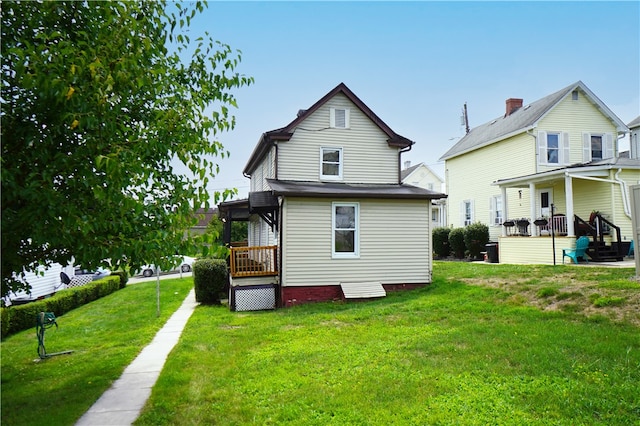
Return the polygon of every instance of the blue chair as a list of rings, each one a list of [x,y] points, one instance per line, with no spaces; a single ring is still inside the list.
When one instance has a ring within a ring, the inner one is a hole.
[[[576,240],[576,249],[563,249],[563,265],[564,263],[564,258],[568,257],[573,260],[574,264],[578,264],[578,258],[582,259],[586,262],[588,262],[586,255],[586,251],[588,247],[590,242],[589,238],[585,236],[582,236]]]
[[[629,249],[627,256],[630,257],[633,255],[635,255],[634,246],[634,240],[631,240],[630,246]]]

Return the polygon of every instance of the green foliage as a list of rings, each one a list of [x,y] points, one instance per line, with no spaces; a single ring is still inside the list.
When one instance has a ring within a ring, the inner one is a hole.
[[[234,128],[236,122],[231,110],[238,106],[232,91],[253,83],[253,79],[236,72],[241,60],[240,53],[204,34],[190,34],[189,25],[204,8],[200,1],[189,7],[173,2],[168,14],[166,1],[125,1],[91,2],[65,1],[29,2],[4,1],[1,10],[2,111],[1,122],[2,296],[26,286],[12,279],[12,272],[33,271],[40,262],[67,264],[72,257],[89,270],[101,265],[112,269],[137,268],[152,262],[166,269],[170,253],[206,253],[208,247],[194,235],[184,239],[185,232],[195,221],[193,207],[208,207],[211,196],[205,186],[219,172],[216,158],[230,155],[217,139],[220,133]],[[227,190],[212,197],[215,204],[235,191]]]
[[[125,288],[126,285],[128,281],[128,273],[125,271],[112,271],[111,274],[113,276],[118,276],[120,280],[120,289]]]
[[[610,296],[608,297],[600,297],[594,298],[593,302],[592,302],[595,307],[620,306],[624,304],[626,299],[623,297]]]
[[[450,231],[449,236],[449,244],[451,251],[456,258],[460,259],[464,258],[465,254],[465,237],[464,228],[455,228]]]
[[[540,298],[546,298],[554,296],[558,294],[559,290],[555,288],[551,287],[543,287],[537,291],[537,296]]]
[[[53,312],[55,316],[60,316],[87,303],[91,302],[110,294],[120,289],[121,280],[119,276],[115,276],[104,278],[79,287],[74,287],[60,291],[51,297],[21,305],[12,306],[5,308],[1,308],[2,332],[2,338],[15,333],[35,326],[36,315],[42,312]]]
[[[469,256],[473,259],[481,259],[481,251],[485,251],[486,245],[489,241],[489,230],[487,225],[478,222],[469,225],[464,228],[464,242]]]
[[[436,256],[440,258],[444,258],[448,257],[451,251],[449,240],[449,235],[452,229],[444,227],[438,227],[433,229],[432,233],[433,243],[433,250]]]
[[[228,280],[228,268],[225,260],[219,259],[211,259],[207,258],[200,259],[193,264],[193,273],[196,301],[203,304],[220,304],[220,296],[227,284]]]
[[[223,228],[224,224],[218,216],[214,216],[207,226],[207,233],[211,235],[212,238],[217,245],[223,245]],[[232,221],[231,226],[231,242],[247,241],[248,237],[248,221]]]

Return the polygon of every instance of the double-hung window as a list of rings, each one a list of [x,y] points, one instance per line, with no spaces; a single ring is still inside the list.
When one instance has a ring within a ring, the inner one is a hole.
[[[472,224],[474,220],[474,205],[473,200],[466,200],[461,203],[461,222],[463,226],[467,226]]]
[[[337,258],[355,258],[359,257],[359,203],[344,203],[334,202],[332,205],[332,257]]]
[[[343,152],[342,148],[330,147],[322,147],[320,150],[320,180],[342,180],[343,164]]]
[[[586,162],[595,161],[614,157],[613,138],[612,133],[597,134],[583,133],[583,161]]]
[[[552,166],[557,165],[564,165],[569,164],[569,138],[568,133],[560,132],[554,132],[538,131],[538,160],[539,164]]]

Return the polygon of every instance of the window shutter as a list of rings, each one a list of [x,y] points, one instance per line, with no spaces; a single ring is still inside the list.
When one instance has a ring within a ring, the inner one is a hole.
[[[583,131],[582,135],[583,147],[583,162],[589,162],[592,160],[591,149],[591,137],[590,133],[584,133]]]
[[[348,108],[343,110],[344,112],[344,128],[350,128],[350,109]]]
[[[471,224],[475,223],[475,215],[474,200],[470,200],[470,206],[471,212],[470,217],[471,215],[470,222]]]
[[[335,120],[335,116],[336,112],[335,113],[335,108],[330,108],[330,127],[333,128],[336,126]]]
[[[570,164],[570,147],[569,134],[566,132],[562,132],[561,137],[562,138],[561,143],[561,151],[560,156],[561,156],[560,160],[562,164]]]
[[[494,197],[490,197],[489,200],[489,224],[491,225],[495,225],[496,223],[496,198]]]
[[[613,136],[611,133],[605,133],[603,136],[603,159],[614,158]]]
[[[539,131],[537,140],[538,146],[538,164],[547,164],[547,134],[543,131]]]
[[[459,220],[460,220],[459,226],[461,227],[465,226],[466,212],[466,204],[464,201],[460,203],[460,216]]]

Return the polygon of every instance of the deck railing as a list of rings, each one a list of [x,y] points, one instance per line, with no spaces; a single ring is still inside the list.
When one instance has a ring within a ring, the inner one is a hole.
[[[230,271],[232,277],[270,276],[278,275],[277,258],[277,246],[256,246],[254,247],[232,247],[230,255]]]
[[[567,235],[568,231],[567,224],[567,217],[563,215],[553,216],[553,230],[555,234],[560,236]],[[549,218],[547,225],[540,226],[541,235],[551,235],[552,227],[551,218]]]

